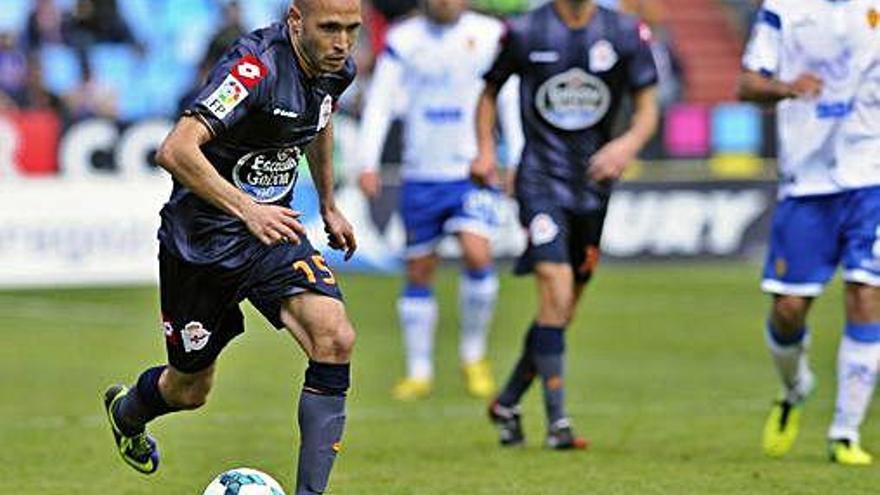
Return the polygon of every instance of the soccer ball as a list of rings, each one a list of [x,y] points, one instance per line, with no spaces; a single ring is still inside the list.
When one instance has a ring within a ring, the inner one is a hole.
[[[255,469],[247,468],[236,468],[219,474],[207,487],[202,495],[286,495],[278,482],[267,474]]]

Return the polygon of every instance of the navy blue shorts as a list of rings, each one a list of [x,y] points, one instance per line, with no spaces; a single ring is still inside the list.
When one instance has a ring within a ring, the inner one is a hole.
[[[243,318],[239,305],[244,299],[249,300],[274,327],[284,328],[280,318],[282,302],[288,297],[308,291],[326,295],[341,300],[342,296],[335,277],[319,252],[304,237],[300,245],[284,244],[260,249],[234,269],[189,263],[171,254],[163,246],[160,250],[160,292],[162,316],[169,362],[175,369],[190,373],[202,370],[213,364],[223,349],[231,340],[244,331]]]
[[[532,273],[536,263],[544,262],[567,263],[573,267],[576,283],[585,283],[590,279],[599,261],[601,236],[607,209],[584,212],[574,212],[544,200],[530,200],[518,197],[520,223],[527,229],[528,241],[526,249],[515,266],[515,273],[520,275]]]

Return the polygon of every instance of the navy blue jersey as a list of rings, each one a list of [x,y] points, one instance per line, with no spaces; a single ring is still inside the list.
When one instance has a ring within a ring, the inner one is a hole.
[[[341,71],[308,79],[294,54],[286,24],[275,24],[246,35],[236,41],[213,69],[207,81],[185,113],[200,119],[211,131],[213,138],[200,149],[223,177],[259,203],[290,205],[302,151],[330,121],[335,101],[353,80],[356,72],[353,61],[349,59]],[[260,247],[260,243],[247,229],[243,222],[208,203],[175,180],[171,198],[161,211],[162,225],[159,232],[160,241],[174,255],[189,262],[203,264],[214,263],[234,267]]]
[[[588,159],[611,139],[612,121],[624,95],[655,84],[657,75],[649,45],[649,30],[635,18],[599,6],[586,26],[573,30],[562,21],[553,4],[549,3],[510,21],[499,53],[491,69],[483,77],[498,88],[514,73],[521,77],[520,95],[525,145],[518,173],[517,194],[533,197],[551,197],[562,206],[577,211],[588,211],[604,207],[610,192],[610,185],[592,183],[587,177]]]

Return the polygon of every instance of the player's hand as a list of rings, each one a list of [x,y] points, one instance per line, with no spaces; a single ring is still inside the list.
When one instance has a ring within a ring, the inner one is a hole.
[[[638,148],[636,144],[625,136],[623,136],[609,142],[601,148],[589,159],[588,177],[598,183],[614,181],[620,178],[628,165],[634,161],[638,152]]]
[[[492,154],[486,154],[484,153],[477,156],[471,163],[470,174],[472,181],[479,185],[486,187],[497,185],[498,181],[498,175],[496,165],[496,157]]]
[[[358,181],[360,189],[367,198],[373,199],[379,196],[382,190],[382,182],[381,175],[376,171],[365,171],[360,174]]]
[[[805,98],[815,98],[819,96],[823,89],[823,81],[817,76],[811,73],[804,73],[788,85],[794,97]]]
[[[328,244],[331,248],[336,250],[345,251],[345,260],[350,259],[357,248],[357,243],[355,237],[353,228],[343,214],[334,208],[326,210],[322,214],[324,225],[324,229],[328,236]]]
[[[264,244],[269,245],[288,242],[295,244],[300,244],[300,235],[305,235],[306,231],[304,227],[298,220],[301,213],[286,207],[253,203],[243,212],[242,219],[249,230],[255,236]]]

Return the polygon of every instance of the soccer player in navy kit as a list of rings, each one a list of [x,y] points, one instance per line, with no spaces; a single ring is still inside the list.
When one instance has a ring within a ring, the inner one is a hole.
[[[556,0],[511,21],[495,64],[485,76],[487,83],[478,103],[477,124],[479,155],[472,165],[472,177],[483,184],[496,181],[493,129],[498,88],[514,73],[521,77],[520,95],[525,145],[516,178],[516,195],[520,208],[520,221],[528,230],[529,244],[516,268],[518,273],[535,273],[539,295],[539,309],[525,339],[523,351],[503,391],[490,406],[490,418],[499,426],[501,445],[518,445],[524,441],[520,420],[519,402],[536,375],[541,377],[548,423],[547,447],[558,449],[586,448],[588,442],[575,434],[565,411],[563,369],[564,329],[570,322],[577,303],[598,261],[601,231],[612,186],[654,132],[658,116],[655,89],[657,75],[648,43],[650,30],[634,18],[596,5],[591,0]],[[624,94],[632,95],[635,108],[629,130],[614,139],[610,130]]]
[[[309,242],[295,212],[289,208],[301,156],[306,155],[317,190],[329,245],[350,255],[357,249],[352,227],[334,205],[332,166],[332,115],[334,103],[354,78],[355,68],[350,56],[362,20],[358,0],[299,0],[288,9],[287,20],[241,37],[217,64],[200,93],[158,150],[157,161],[175,177],[171,198],[161,211],[160,245],[160,280],[161,302],[169,364],[145,370],[131,389],[115,384],[105,392],[105,405],[121,457],[136,470],[148,474],[158,469],[159,457],[155,441],[144,431],[147,423],[160,415],[203,406],[211,389],[216,359],[224,347],[244,329],[239,303],[246,298],[277,328],[286,328],[310,357],[298,411],[301,439],[296,494],[324,493],[345,422],[345,395],[349,385],[349,361],[355,337],[333,272]]]

